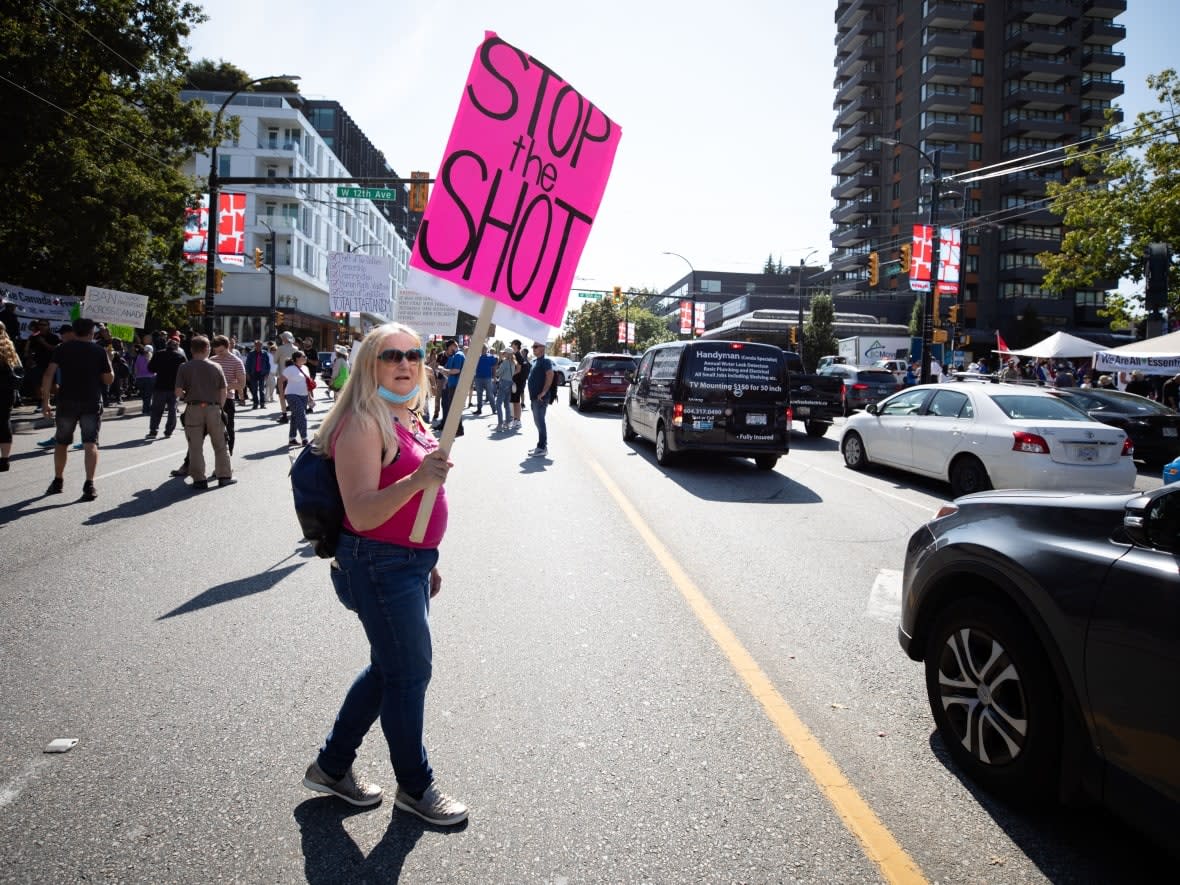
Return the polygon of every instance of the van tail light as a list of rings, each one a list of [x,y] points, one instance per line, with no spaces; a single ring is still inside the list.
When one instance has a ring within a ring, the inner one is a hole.
[[[1129,435],[1124,439],[1121,456],[1133,456],[1134,448],[1133,442]]]
[[[793,409],[788,406],[785,410],[785,415],[786,423],[789,430],[793,421]]]
[[[1012,448],[1013,451],[1037,454],[1049,454],[1049,446],[1046,440],[1039,435],[1020,431],[1014,432],[1014,444]]]
[[[847,385],[841,380],[840,395],[842,400],[846,398],[847,394]]]
[[[868,385],[864,383],[855,383],[851,386],[853,391],[864,391],[869,389]]]
[[[683,403],[678,402],[673,404],[672,415],[672,424],[676,427],[680,427],[683,425],[684,407]]]

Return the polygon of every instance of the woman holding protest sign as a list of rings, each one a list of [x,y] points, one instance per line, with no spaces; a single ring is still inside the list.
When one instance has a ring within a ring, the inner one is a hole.
[[[351,771],[357,750],[373,722],[379,716],[397,781],[395,806],[436,825],[455,825],[467,818],[467,807],[438,790],[423,742],[425,696],[432,669],[432,648],[428,620],[429,604],[443,583],[437,567],[438,549],[448,522],[444,486],[451,464],[421,416],[429,376],[419,337],[406,326],[390,322],[367,334],[354,355],[351,376],[315,436],[315,451],[333,458],[346,516],[330,574],[341,603],[358,615],[370,644],[371,661],[354,680],[317,758],[307,770],[303,785],[362,807],[378,804],[383,796],[382,788],[357,780]],[[415,543],[410,536],[425,489],[438,489],[423,540]]]

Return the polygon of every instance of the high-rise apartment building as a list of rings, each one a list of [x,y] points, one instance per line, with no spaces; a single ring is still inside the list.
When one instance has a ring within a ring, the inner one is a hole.
[[[1098,137],[1124,84],[1113,76],[1125,62],[1115,48],[1126,32],[1114,19],[1127,8],[1123,0],[837,0],[836,77],[832,251],[832,294],[868,293],[867,256],[876,250],[882,267],[878,291],[908,291],[907,274],[888,275],[897,266],[900,244],[909,242],[913,223],[928,223],[932,164],[938,159],[944,181],[939,202],[939,225],[963,228],[961,299],[966,326],[987,330],[1009,331],[1030,306],[1047,329],[1101,330],[1108,324],[1096,314],[1113,279],[1091,289],[1052,293],[1042,289],[1043,273],[1034,256],[1058,248],[1062,235],[1061,218],[1048,211],[1045,182],[1064,180],[1063,146]],[[1012,163],[1004,174],[974,178],[969,172]]]

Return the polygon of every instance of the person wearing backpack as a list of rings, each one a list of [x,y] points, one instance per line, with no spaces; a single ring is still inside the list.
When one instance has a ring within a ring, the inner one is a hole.
[[[330,388],[337,396],[347,381],[350,373],[348,349],[338,345],[335,349],[335,358],[332,363]]]
[[[315,760],[309,765],[302,783],[311,790],[330,794],[361,808],[378,804],[384,794],[380,787],[357,779],[352,770],[359,745],[379,717],[397,782],[394,806],[437,826],[457,825],[467,818],[468,808],[438,789],[423,741],[425,697],[432,670],[432,649],[428,617],[429,603],[441,590],[438,547],[447,527],[446,481],[451,463],[421,416],[427,382],[425,359],[418,334],[402,324],[388,323],[367,334],[356,351],[349,380],[316,434],[313,452],[333,459],[344,515],[330,575],[339,600],[360,619],[370,646],[370,662],[356,677]],[[425,489],[438,489],[423,538],[417,542],[410,537]]]

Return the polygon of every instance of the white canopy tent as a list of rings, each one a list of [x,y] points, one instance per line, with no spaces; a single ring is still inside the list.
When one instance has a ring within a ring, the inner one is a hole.
[[[1091,358],[1095,353],[1103,350],[1103,346],[1079,337],[1062,332],[1057,332],[1036,344],[1024,349],[1007,351],[1013,356],[1052,359],[1081,358]]]
[[[1144,374],[1169,375],[1180,372],[1180,331],[1109,349],[1099,349],[1095,354],[1095,367],[1099,370],[1113,370],[1124,371],[1141,370]]]

